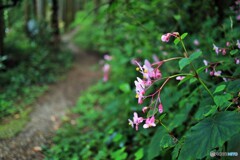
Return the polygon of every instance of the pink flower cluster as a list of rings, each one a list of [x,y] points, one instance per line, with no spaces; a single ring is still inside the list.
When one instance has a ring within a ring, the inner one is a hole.
[[[136,98],[138,98],[138,103],[141,104],[142,104],[144,99],[150,96],[150,97],[154,98],[155,94],[149,95],[147,96],[143,94],[145,94],[147,89],[157,80],[161,79],[162,75],[159,69],[162,63],[161,61],[156,62],[152,64],[147,60],[145,60],[143,65],[139,65],[141,64],[136,61],[134,62],[136,63],[138,67],[135,69],[138,71],[142,74],[143,78],[142,79],[138,77],[137,76],[137,80],[134,81],[136,88]],[[156,126],[154,114],[149,117],[145,119],[143,117],[139,117],[137,113],[135,111],[134,113],[133,120],[128,119],[130,125],[137,130],[138,130],[139,123],[140,124],[145,121],[145,123],[143,126],[143,128],[147,128],[154,127]],[[159,96],[157,101],[156,99],[155,108],[158,103],[160,103],[158,109],[159,113],[162,113],[163,111],[163,107],[160,101],[160,100]],[[144,113],[148,112],[146,111],[153,108],[146,106],[142,108],[142,112]],[[154,65],[159,65],[155,68],[153,68]],[[157,60],[157,57],[154,57],[155,60]],[[160,92],[160,91],[161,90],[157,91]]]
[[[102,69],[104,75],[103,76],[103,81],[106,82],[107,82],[109,78],[110,66],[106,61]],[[112,57],[108,55],[104,55],[104,60],[107,61],[111,61],[112,59]]]
[[[137,80],[134,81],[136,88],[136,98],[138,98],[138,103],[140,104],[144,103],[143,102],[145,91],[145,89],[150,86],[153,82],[154,80],[159,79],[163,76],[158,68],[152,68],[152,67],[151,63],[147,60],[146,61],[145,59],[144,64],[142,67],[136,60],[136,63],[138,66],[136,70],[141,72],[143,76],[143,79],[142,79],[138,77],[137,76]]]
[[[230,48],[231,44],[230,42],[226,42],[226,47],[224,48],[219,47],[214,44],[213,45],[213,49],[217,55],[220,53],[222,53],[222,55],[226,55],[227,54],[227,50],[230,50],[229,46]],[[240,50],[240,42],[238,39],[236,45]]]
[[[163,35],[162,34],[161,40],[164,42],[169,42],[171,36],[175,37],[179,37],[179,33],[178,32],[175,32],[171,33],[167,33]]]
[[[221,76],[222,72],[223,71],[218,70],[220,71],[216,71],[216,67],[218,63],[214,63],[210,64],[207,60],[203,60],[204,65],[207,66],[208,66],[205,70],[205,71],[207,74],[209,67],[211,71],[209,73],[210,76],[217,76],[215,77]]]
[[[143,128],[155,127],[156,126],[155,121],[155,117],[153,116],[146,119],[145,119],[142,117],[138,117],[138,114],[135,112],[134,111],[133,121],[129,119],[128,118],[129,124],[130,125],[131,125],[133,129],[135,125],[135,129],[138,130],[138,128],[139,124],[140,124],[144,121],[145,121],[145,125],[144,123]]]

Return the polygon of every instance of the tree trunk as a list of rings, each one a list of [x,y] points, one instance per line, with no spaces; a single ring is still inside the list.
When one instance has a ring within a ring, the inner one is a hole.
[[[4,50],[4,43],[5,31],[4,16],[4,10],[2,10],[4,9],[0,10],[0,55],[2,55]],[[2,0],[0,0],[0,6],[2,6],[3,2],[2,4]]]
[[[58,0],[52,0],[52,14],[51,21],[52,29],[53,41],[55,45],[58,44],[58,43],[60,39],[59,40],[60,36],[59,38],[60,33],[59,31],[58,16]]]

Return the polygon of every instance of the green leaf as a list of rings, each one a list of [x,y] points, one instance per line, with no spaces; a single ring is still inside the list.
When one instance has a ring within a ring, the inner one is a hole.
[[[158,109],[156,108],[152,109],[154,110],[149,110],[147,114],[147,117],[151,117],[151,116],[156,114],[158,111]]]
[[[127,157],[127,153],[125,151],[125,147],[122,148],[117,150],[113,152],[111,152],[111,158],[117,160],[125,160]]]
[[[179,62],[179,66],[181,71],[185,66],[186,66],[192,62],[192,61],[196,59],[202,55],[202,52],[200,51],[196,52],[193,52],[195,53],[191,54],[189,58],[182,58]]]
[[[177,37],[174,41],[174,44],[177,45],[180,41],[179,37],[178,39]]]
[[[197,69],[197,73],[201,73],[203,71],[207,68],[208,68],[208,66],[204,66],[202,67],[201,67]]]
[[[215,90],[213,94],[223,91],[226,87],[226,85],[221,85],[219,86],[215,89]]]
[[[199,52],[194,52],[194,53],[190,55],[189,60],[191,62],[196,59],[202,55],[202,51],[197,51]]]
[[[148,160],[151,160],[156,157],[159,156],[161,149],[171,147],[175,145],[173,139],[168,133],[165,128],[164,129],[161,125],[161,127],[159,127],[152,138],[148,148]]]
[[[173,16],[175,20],[179,21],[181,19],[181,15],[175,15]]]
[[[205,117],[209,116],[209,115],[213,115],[217,110],[218,107],[215,105],[214,106],[211,106],[211,109],[208,112],[204,114]],[[209,107],[210,107],[210,106]]]
[[[188,34],[189,33],[183,33],[181,36],[182,41]]]
[[[192,76],[194,75],[189,75],[187,76],[178,83],[178,87],[179,86],[188,80],[189,80],[194,77]]]
[[[144,153],[143,152],[143,148],[142,148],[138,149],[138,151],[134,154],[135,156],[135,160],[139,160],[143,158]]]
[[[238,51],[238,49],[234,49],[236,50],[231,50],[230,53],[232,55],[236,54]]]
[[[220,147],[228,140],[234,135],[238,133],[240,130],[240,113],[229,111],[224,111],[226,112],[222,112],[218,113],[211,117],[209,117],[201,121],[190,129],[186,136],[186,139],[180,152],[179,159],[180,160],[184,160],[201,159],[208,155],[209,155],[210,151],[217,147]]]
[[[166,113],[165,113],[161,114],[161,115],[159,119],[161,122],[163,120],[166,115]]]
[[[130,86],[128,83],[122,83],[119,87],[119,89],[125,93],[129,93],[131,91]]]
[[[190,64],[189,58],[182,58],[179,62],[179,66],[181,71],[185,66],[187,66],[189,64]]]
[[[178,156],[183,144],[183,139],[185,138],[181,138],[178,142],[174,148],[173,152],[172,153],[172,159],[177,159]]]
[[[223,94],[225,95],[220,95],[214,96],[214,100],[215,104],[221,108],[225,108],[226,107],[230,104],[229,100],[232,99],[232,95],[230,94]]]

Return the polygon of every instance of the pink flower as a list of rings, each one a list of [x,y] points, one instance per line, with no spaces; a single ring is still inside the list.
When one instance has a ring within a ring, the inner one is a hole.
[[[160,69],[156,69],[152,68],[152,67],[151,63],[147,60],[144,61],[143,69],[144,69],[143,73],[143,77],[148,80],[151,80],[151,78],[156,79],[161,78],[162,75],[161,74],[159,70]]]
[[[214,75],[214,71],[210,71],[209,75],[210,73],[210,76],[212,76]]]
[[[148,106],[147,108],[146,106],[142,108],[142,112],[144,113],[148,110]]]
[[[222,50],[222,55],[226,55],[226,49],[224,47]]]
[[[147,118],[144,125],[143,124],[143,128],[155,127],[156,126],[155,122],[155,118],[153,115],[151,118]]]
[[[152,57],[154,62],[159,62],[160,61],[156,54],[155,55],[154,53]]]
[[[227,47],[230,46],[230,42],[226,42],[226,45]]]
[[[182,80],[186,77],[184,76],[177,76],[176,79],[177,80],[181,81]]]
[[[222,71],[216,71],[215,73],[214,71],[214,76],[221,76]]]
[[[143,122],[144,119],[142,117],[138,117],[138,115],[135,111],[134,113],[133,122],[135,125],[136,130],[138,130],[138,125]]]
[[[240,21],[240,14],[236,16],[236,20],[239,21]]]
[[[240,59],[239,58],[235,58],[235,62],[236,64],[240,64]]]
[[[204,59],[203,62],[205,66],[208,66],[208,61]],[[205,72],[208,72],[208,68],[207,69],[206,67]]]
[[[213,51],[214,49],[217,55],[218,55],[219,51],[221,51],[214,43],[213,45]]]
[[[104,82],[108,81],[109,77],[110,65],[108,64],[104,64],[103,69],[104,74],[103,79]]]
[[[158,110],[160,114],[163,113],[163,107],[161,102],[158,107]]]
[[[143,96],[145,92],[145,85],[143,80],[138,77],[137,76],[137,81],[134,81],[136,88],[136,98],[138,98],[138,103],[141,104],[143,103],[143,100],[144,96]]]
[[[199,42],[196,38],[193,42],[195,46],[199,46],[200,43]]]
[[[161,40],[164,42],[168,42],[171,36],[171,34],[169,33],[162,35]]]
[[[104,59],[108,61],[112,60],[112,56],[110,56],[106,54],[105,56],[104,54]]]

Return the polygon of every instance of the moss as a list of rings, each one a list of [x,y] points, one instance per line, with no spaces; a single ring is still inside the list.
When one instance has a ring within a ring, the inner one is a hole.
[[[22,130],[27,122],[29,121],[29,113],[30,113],[32,109],[30,108],[28,108],[25,110],[18,114],[20,115],[15,115],[15,117],[8,117],[7,123],[1,124],[0,125],[0,139],[4,139],[13,137],[14,136]]]

